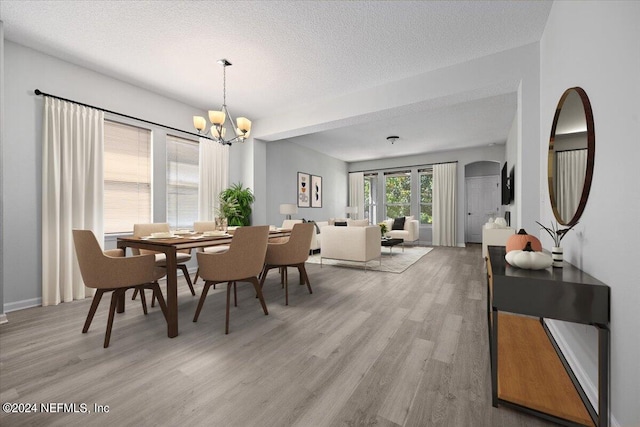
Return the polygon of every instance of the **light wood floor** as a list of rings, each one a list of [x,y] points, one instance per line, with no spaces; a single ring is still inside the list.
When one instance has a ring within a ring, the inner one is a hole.
[[[82,426],[88,425],[324,426],[334,425],[419,426],[547,426],[546,421],[502,407],[497,409],[491,406],[486,316],[485,279],[479,244],[464,248],[437,248],[402,274],[371,272],[307,264],[314,293],[297,284],[298,273],[290,272],[290,304],[287,308],[276,271],[271,271],[264,288],[270,314],[265,317],[248,284],[238,285],[238,307],[231,310],[230,335],[224,335],[224,288],[210,292],[198,322],[192,322],[197,300],[181,282],[179,300],[180,336],[167,339],[165,323],[157,306],[145,318],[138,301],[127,301],[127,311],[116,316],[109,349],[102,349],[108,300],[102,302],[88,334],[80,333],[91,300],[8,313],[9,324],[0,325],[0,402],[86,403],[92,412],[94,404],[109,405],[109,413],[0,414],[1,426],[37,425]],[[195,286],[199,297],[201,281]]]

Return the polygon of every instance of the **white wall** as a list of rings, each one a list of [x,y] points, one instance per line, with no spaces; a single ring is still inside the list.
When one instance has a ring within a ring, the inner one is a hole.
[[[480,161],[494,161],[503,163],[505,158],[505,145],[496,145],[469,149],[425,154],[403,157],[399,157],[359,162],[353,162],[349,164],[348,172],[361,171],[375,171],[383,169],[404,168],[411,166],[427,165],[446,162],[457,162],[458,188],[456,237],[458,246],[464,246],[465,242],[466,207],[465,194],[465,165]],[[431,243],[432,239],[431,226],[420,226],[420,242]],[[382,209],[377,212],[382,216]],[[379,217],[378,221],[385,218]]]
[[[42,151],[41,146],[43,98],[33,94],[36,88],[48,93],[178,128],[191,130],[191,117],[199,111],[194,108],[117,80],[5,40],[4,45],[4,71],[5,87],[3,111],[4,117],[3,133],[2,198],[3,202],[2,245],[4,269],[2,273],[4,311],[41,304],[41,171]],[[164,143],[165,129],[153,128],[154,191],[164,194],[165,182],[164,166],[166,162]],[[165,196],[155,197],[155,220],[165,220]]]
[[[517,156],[519,141],[518,137],[519,121],[520,117],[517,113],[515,116],[505,145],[506,149],[505,160],[507,163],[507,175],[517,162]],[[510,211],[511,224],[513,228],[519,229],[523,227],[518,223],[517,206],[514,199],[514,202],[504,207],[505,211]],[[515,192],[521,191],[522,187],[518,187]],[[533,228],[528,231],[533,233]],[[519,180],[521,179],[515,178]]]
[[[0,19],[0,169],[4,170],[4,119],[5,103],[4,99],[5,95],[4,84],[4,30],[3,23]],[[0,171],[0,323],[6,322],[6,316],[4,313],[4,257],[3,253],[4,243],[4,202],[3,191],[4,173]]]
[[[279,226],[285,218],[279,211],[279,205],[284,203],[297,204],[297,173],[302,172],[322,177],[322,208],[298,208],[298,214],[292,215],[293,219],[310,219],[320,221],[326,221],[332,217],[345,218],[345,209],[348,203],[348,180],[347,163],[342,161],[288,141],[266,142],[266,223]]]
[[[638,401],[640,394],[640,275],[638,268],[640,253],[640,228],[637,221],[640,216],[640,169],[637,164],[640,157],[640,2],[592,2],[554,2],[540,46],[540,141],[539,146],[540,168],[540,185],[545,195],[540,208],[540,218],[547,223],[553,219],[546,183],[546,162],[548,138],[557,102],[568,87],[580,86],[586,91],[592,104],[595,130],[595,167],[591,192],[583,215],[575,229],[563,241],[565,259],[611,287],[611,413],[620,426],[640,426],[640,412]],[[553,322],[554,332],[559,340],[567,345],[575,357],[573,366],[583,377],[581,381],[588,391],[598,385],[595,367],[597,339],[593,327]],[[544,247],[552,247],[550,238],[541,235]]]

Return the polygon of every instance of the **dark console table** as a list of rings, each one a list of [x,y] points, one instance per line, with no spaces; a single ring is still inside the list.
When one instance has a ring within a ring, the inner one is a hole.
[[[601,282],[574,266],[565,262],[563,268],[551,268],[537,271],[520,269],[511,266],[504,260],[505,248],[501,246],[489,246],[487,261],[487,294],[492,386],[492,402],[494,407],[501,405],[510,406],[564,425],[593,425],[607,427],[609,422],[609,354],[610,288]],[[598,330],[598,413],[592,407],[545,324],[545,318],[591,325]],[[575,412],[568,408],[576,402],[558,402],[563,398],[571,399],[572,392],[578,401]],[[535,384],[522,384],[525,380]],[[559,370],[551,371],[558,365]]]

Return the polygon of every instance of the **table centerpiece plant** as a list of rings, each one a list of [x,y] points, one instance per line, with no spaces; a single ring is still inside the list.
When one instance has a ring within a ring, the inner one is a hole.
[[[380,228],[382,238],[383,237],[385,236],[388,231],[386,222],[381,222],[377,224]]]

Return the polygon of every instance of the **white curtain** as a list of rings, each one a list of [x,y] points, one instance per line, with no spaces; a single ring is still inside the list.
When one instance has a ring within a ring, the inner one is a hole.
[[[356,172],[354,173],[349,173],[349,207],[357,207],[357,212],[352,218],[357,219],[364,218],[364,172]]]
[[[43,120],[42,199],[42,305],[47,306],[84,298],[93,294],[93,290],[84,286],[75,255],[72,233],[72,229],[91,229],[101,243],[103,236],[103,170],[104,112],[45,96]]]
[[[433,232],[432,241],[433,245],[448,246],[456,246],[456,220],[457,182],[457,163],[448,163],[446,164],[437,164],[433,166]]]
[[[229,177],[229,146],[204,138],[200,138],[199,143],[199,195],[198,200],[200,221],[213,221],[215,218],[215,210],[218,206],[218,197],[221,191],[228,187]]]
[[[566,221],[571,220],[577,209],[581,198],[586,173],[587,159],[587,149],[567,151],[557,152],[557,184],[556,188],[557,196],[557,208],[562,219]]]

